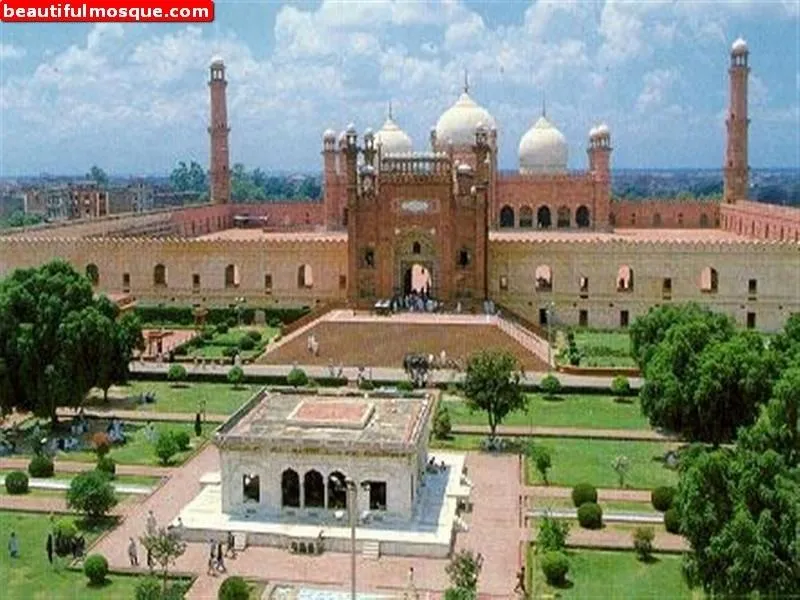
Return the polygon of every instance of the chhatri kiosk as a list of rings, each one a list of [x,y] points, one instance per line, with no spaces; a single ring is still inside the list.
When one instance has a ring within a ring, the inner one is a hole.
[[[457,516],[458,506],[469,498],[470,485],[464,470],[464,455],[441,452],[429,457],[428,441],[438,398],[436,393],[359,392],[325,393],[261,390],[217,431],[215,441],[220,453],[221,472],[203,477],[204,489],[181,513],[185,538],[201,540],[232,530],[242,544],[286,547],[290,551],[350,551],[351,525],[355,523],[357,549],[366,554],[448,556],[458,527],[466,527]]]

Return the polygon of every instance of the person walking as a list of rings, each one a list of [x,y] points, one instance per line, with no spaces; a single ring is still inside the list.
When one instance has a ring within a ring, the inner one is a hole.
[[[235,542],[235,538],[232,532],[228,530],[227,536],[227,540],[225,556],[231,555],[232,558],[236,559]]]
[[[50,532],[47,537],[46,544],[46,549],[48,561],[52,566],[53,562],[53,536]]]
[[[134,538],[130,536],[129,541],[128,550],[128,554],[131,566],[135,567],[138,566],[138,553],[136,544]]]
[[[19,550],[18,539],[14,531],[12,531],[9,538],[8,545],[8,550],[10,558],[17,558],[19,555]]]
[[[209,540],[209,555],[207,569],[207,574],[216,575],[216,548],[213,540]]]
[[[218,571],[225,573],[227,570],[224,563],[223,545],[221,541],[217,544],[216,555],[216,567]]]
[[[146,522],[146,529],[147,535],[152,536],[156,534],[157,527],[157,523],[156,519],[152,510],[149,510]]]

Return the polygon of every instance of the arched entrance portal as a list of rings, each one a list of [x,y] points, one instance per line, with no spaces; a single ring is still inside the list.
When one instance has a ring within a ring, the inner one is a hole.
[[[404,272],[403,289],[403,294],[408,295],[413,293],[430,295],[432,284],[432,279],[430,267],[416,263],[407,267]]]

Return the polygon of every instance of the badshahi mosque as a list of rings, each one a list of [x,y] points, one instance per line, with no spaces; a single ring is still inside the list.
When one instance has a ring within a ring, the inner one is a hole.
[[[473,96],[469,86],[436,121],[423,151],[390,115],[380,130],[330,129],[322,133],[323,201],[248,204],[230,203],[230,133],[226,97],[228,83],[224,61],[215,58],[210,65],[210,204],[52,224],[0,236],[0,276],[59,257],[86,271],[98,291],[148,304],[225,305],[243,301],[252,306],[341,305],[362,309],[424,287],[447,310],[479,311],[485,298],[534,324],[545,325],[550,317],[562,324],[599,328],[623,328],[654,305],[696,300],[733,316],[743,327],[778,330],[790,314],[800,310],[800,210],[748,202],[748,82],[750,54],[746,42],[738,38],[728,55],[729,101],[722,201],[618,200],[611,195],[613,132],[608,124],[592,126],[584,143],[587,159],[585,171],[567,170],[568,153],[576,150],[544,112],[518,142],[518,171],[511,173],[498,170],[499,138],[497,121]]]

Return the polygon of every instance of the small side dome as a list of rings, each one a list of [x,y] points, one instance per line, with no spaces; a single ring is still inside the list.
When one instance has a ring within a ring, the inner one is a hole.
[[[349,134],[354,134],[356,133],[356,129],[354,123],[349,123],[346,129],[346,133]]]
[[[220,66],[224,65],[224,62],[221,56],[217,55],[213,56],[210,64],[213,66]]]
[[[733,43],[731,47],[731,53],[734,55],[740,55],[748,53],[748,47],[746,42],[743,38],[739,37]]]
[[[385,154],[397,154],[411,152],[413,148],[412,139],[389,116],[381,128],[375,135],[375,139],[376,143],[381,145],[382,152]]]
[[[610,130],[607,124],[603,123],[596,128],[597,135],[600,136],[609,136],[610,134]]]
[[[568,154],[568,146],[565,138],[562,133],[549,122],[543,115],[522,138],[519,147],[519,158],[520,172],[524,174],[543,173],[562,173],[567,170]]]
[[[363,135],[365,139],[369,139],[374,137],[374,134],[372,128],[368,128],[364,131]]]
[[[323,134],[323,139],[326,141],[335,141],[336,137],[336,133],[335,131],[331,129],[327,129]]]
[[[593,140],[597,137],[598,129],[597,127],[592,127],[589,132],[589,140]]]

